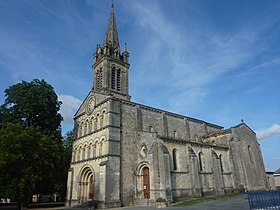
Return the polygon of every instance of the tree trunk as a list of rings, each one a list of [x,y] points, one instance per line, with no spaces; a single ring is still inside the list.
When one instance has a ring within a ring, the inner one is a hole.
[[[20,210],[21,210],[22,206],[22,203],[20,198],[18,199],[17,200],[17,209]]]

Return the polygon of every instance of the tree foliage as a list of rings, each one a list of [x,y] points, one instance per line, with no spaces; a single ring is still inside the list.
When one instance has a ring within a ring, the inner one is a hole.
[[[60,179],[62,180],[62,184],[60,187],[61,194],[62,196],[66,196],[67,182],[68,168],[69,170],[72,154],[72,147],[74,138],[73,134],[73,130],[71,130],[64,135],[63,140],[63,155],[62,166],[61,164],[62,169],[60,170],[64,171],[61,173]]]
[[[35,193],[51,193],[54,187],[56,172],[57,157],[60,151],[59,145],[47,135],[41,132],[40,128],[29,127],[19,124],[5,123],[0,129],[0,169],[1,173],[0,180],[0,197],[12,197],[22,202],[25,201]]]
[[[60,108],[61,103],[58,98],[52,86],[43,80],[34,79],[33,81],[29,82],[23,81],[20,83],[14,85],[5,90],[6,97],[5,102],[0,108],[0,112],[1,122],[3,123],[7,122],[12,123],[19,123],[23,124],[27,126],[39,126],[43,131],[48,132],[57,136],[61,136],[60,135],[62,116],[58,112]]]
[[[5,90],[6,98],[4,103],[0,108],[0,196],[16,198],[20,202],[26,201],[34,194],[47,194],[57,192],[62,194],[65,193],[67,172],[69,165],[69,157],[66,148],[63,144],[61,133],[61,126],[62,116],[58,113],[61,104],[52,86],[43,80],[36,79],[30,82],[23,82],[14,85]]]
[[[68,156],[68,159],[71,158],[72,152],[72,147],[74,139],[74,134],[73,130],[69,131],[68,131],[63,138],[63,145]]]

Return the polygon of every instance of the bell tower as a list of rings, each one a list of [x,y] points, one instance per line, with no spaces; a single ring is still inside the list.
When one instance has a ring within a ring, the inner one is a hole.
[[[128,93],[128,71],[130,66],[128,62],[129,56],[127,45],[125,42],[123,53],[121,52],[119,42],[116,23],[114,12],[114,6],[112,2],[112,4],[109,19],[104,39],[103,46],[97,45],[93,58],[94,59],[93,70],[93,76],[94,74],[93,83],[93,92],[102,94],[107,95],[112,95],[118,98],[129,100],[131,98]]]

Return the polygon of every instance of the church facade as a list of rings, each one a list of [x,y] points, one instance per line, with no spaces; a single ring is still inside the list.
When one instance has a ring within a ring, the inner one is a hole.
[[[242,188],[249,190],[265,189],[268,185],[263,162],[262,156],[255,132],[244,123],[225,129],[221,126],[200,120],[132,102],[129,93],[128,79],[129,67],[129,55],[126,43],[122,53],[120,48],[113,5],[112,6],[103,45],[97,45],[94,55],[93,73],[94,77],[92,88],[75,115],[74,120],[75,140],[73,144],[73,149],[71,165],[68,174],[67,196],[66,205],[71,206],[81,205],[89,201],[95,200],[101,208],[135,205],[154,205],[156,201],[163,200],[169,203],[192,197],[230,193]]]

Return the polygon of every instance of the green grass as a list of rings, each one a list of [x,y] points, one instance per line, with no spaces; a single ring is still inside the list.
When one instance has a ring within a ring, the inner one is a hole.
[[[205,202],[210,201],[217,200],[221,200],[230,198],[240,196],[240,194],[239,193],[236,193],[232,194],[221,195],[215,196],[211,196],[199,198],[183,201],[177,203],[173,206],[179,207],[177,206],[183,206],[192,205]]]

